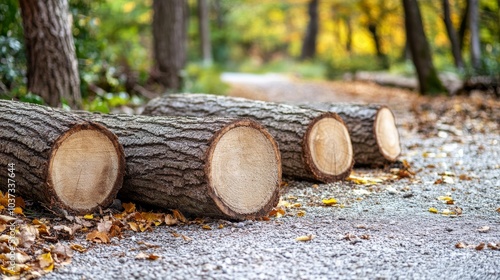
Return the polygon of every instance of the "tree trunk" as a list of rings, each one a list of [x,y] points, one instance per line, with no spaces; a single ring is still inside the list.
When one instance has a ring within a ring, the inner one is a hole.
[[[181,89],[182,84],[181,71],[184,67],[186,62],[187,40],[187,25],[188,21],[187,14],[187,4],[186,0],[171,0],[167,1],[161,0],[153,0],[153,7],[154,11],[153,20],[153,34],[154,44],[155,66],[158,73],[157,81],[168,89],[173,90]]]
[[[460,45],[460,49],[462,52],[464,48],[465,34],[468,26],[469,10],[469,1],[467,0],[466,2],[466,6],[462,13],[461,20],[458,32],[458,40]]]
[[[388,69],[389,67],[387,56],[383,53],[381,45],[380,38],[377,31],[377,25],[373,23],[368,24],[368,29],[373,38],[376,50],[377,57],[381,65],[384,69]]]
[[[416,69],[418,76],[420,92],[422,94],[438,94],[445,93],[446,91],[438,77],[437,72],[434,67],[432,60],[432,55],[430,49],[424,30],[419,7],[416,0],[403,0],[403,4],[405,13],[405,20],[406,34],[412,55],[412,59]]]
[[[476,71],[480,69],[481,65],[481,51],[480,47],[479,28],[479,4],[478,0],[468,0],[469,4],[469,26],[471,41],[471,61],[473,67]]]
[[[81,102],[80,83],[74,44],[71,29],[71,22],[68,10],[68,0],[19,0],[22,13],[25,42],[27,57],[27,68],[28,90],[42,97],[47,104],[54,107],[65,103],[74,108],[78,108],[82,106]]]
[[[199,26],[199,30],[201,45],[201,50],[204,66],[208,66],[212,65],[213,60],[212,59],[212,54],[210,36],[210,30],[209,13],[208,0],[198,0],[198,12]]]
[[[462,70],[464,67],[460,46],[456,32],[452,22],[451,19],[450,5],[448,0],[442,0],[444,19],[444,21],[450,42],[455,64],[458,69]]]
[[[344,19],[346,26],[346,49],[349,54],[353,53],[352,52],[352,40],[353,34],[352,25],[352,21],[350,17],[351,16],[346,16]]]
[[[266,130],[254,121],[217,118],[174,118],[141,116],[88,114],[81,112],[84,116],[107,127],[117,135],[125,150],[126,162],[126,171],[123,187],[119,194],[120,198],[167,209],[178,209],[186,213],[199,216],[207,216],[234,219],[258,218],[267,215],[278,202],[281,179],[281,162],[277,144]]]
[[[232,98],[217,96],[197,94],[176,94],[151,100],[146,107],[143,114],[153,115],[198,116],[247,117],[258,121],[267,127],[279,145],[283,163],[283,173],[288,176],[329,182],[344,179],[350,174],[353,165],[352,148],[347,128],[339,117],[335,114],[313,110],[303,109],[298,107],[267,102],[253,101],[241,98]]]
[[[319,29],[318,24],[319,19],[318,18],[318,0],[310,0],[308,5],[309,23],[305,35],[302,48],[301,57],[302,60],[307,59],[311,59],[315,57],[316,51],[316,45],[318,30]]]
[[[356,165],[367,165],[382,166],[390,162],[394,162],[401,153],[399,134],[395,123],[395,119],[393,113],[388,107],[379,105],[332,104],[326,103],[321,103],[317,104],[305,104],[304,108],[311,108],[333,112],[337,113],[344,121],[349,130],[354,154],[354,160]]]
[[[87,214],[110,205],[121,187],[125,171],[124,152],[116,136],[100,125],[85,120],[70,113],[42,106],[12,101],[0,100],[0,178],[2,182],[0,186],[2,191],[41,202],[56,210],[64,210],[78,214]],[[12,167],[13,172],[7,172],[8,167]],[[16,189],[14,193],[7,189]]]

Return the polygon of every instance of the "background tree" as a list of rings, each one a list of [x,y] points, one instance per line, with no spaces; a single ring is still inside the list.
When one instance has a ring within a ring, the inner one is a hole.
[[[25,45],[27,57],[27,68],[28,90],[41,96],[48,105],[53,106],[59,106],[63,103],[67,103],[70,107],[80,108],[82,104],[80,89],[80,82],[73,38],[67,0],[20,0],[20,4],[24,31]]]
[[[481,66],[481,52],[479,34],[479,4],[478,0],[468,0],[469,10],[469,15],[468,19],[469,23],[470,36],[471,48],[470,46],[471,56],[471,61],[473,68],[477,71]]]
[[[199,29],[201,45],[201,51],[203,59],[204,66],[210,66],[212,63],[212,55],[210,35],[210,30],[209,11],[208,0],[198,0],[198,13]]]
[[[458,39],[457,34],[452,22],[451,17],[450,5],[448,0],[442,0],[443,12],[443,18],[446,28],[447,33],[450,41],[452,52],[454,58],[455,66],[459,69],[463,69],[464,67],[461,51],[460,45]]]
[[[316,51],[316,45],[318,30],[319,29],[318,22],[319,21],[318,16],[318,0],[310,0],[308,7],[309,22],[307,28],[304,38],[303,43],[301,55],[300,57],[302,60],[307,59],[314,58]]]
[[[403,0],[403,4],[405,16],[405,23],[407,39],[410,47],[413,62],[417,72],[419,83],[419,87],[421,94],[438,94],[446,91],[438,77],[437,72],[434,67],[432,60],[432,57],[429,44],[426,37],[424,30],[419,6],[416,0]]]
[[[154,14],[153,17],[153,39],[155,63],[155,79],[166,88],[172,90],[177,90],[181,88],[182,84],[182,80],[181,71],[184,67],[186,62],[187,44],[187,19],[188,13],[186,0],[171,0],[167,1],[161,0],[154,0],[153,5]]]

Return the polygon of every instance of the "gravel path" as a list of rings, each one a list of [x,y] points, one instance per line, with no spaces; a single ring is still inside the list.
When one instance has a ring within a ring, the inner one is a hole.
[[[457,136],[446,134],[423,136],[408,124],[414,116],[398,116],[403,148],[402,160],[407,160],[416,175],[412,178],[394,179],[389,169],[355,169],[355,176],[383,179],[379,184],[357,184],[351,181],[322,185],[306,182],[289,181],[288,189],[281,199],[297,206],[288,208],[283,217],[262,221],[233,222],[218,220],[206,220],[213,230],[203,230],[199,224],[156,228],[153,232],[137,233],[128,232],[123,240],[113,239],[111,245],[93,245],[80,238],[77,242],[92,249],[85,253],[75,253],[72,263],[44,277],[46,279],[232,279],[500,279],[500,251],[488,248],[488,243],[500,244],[500,137],[497,129],[486,133]],[[152,261],[134,259],[141,252],[158,255],[160,259]],[[444,209],[458,211],[462,211],[461,215],[440,215]],[[321,199],[335,198],[338,202],[333,206],[326,206]],[[455,204],[444,204],[440,196],[451,196]],[[314,235],[311,241],[295,241],[298,236]],[[455,248],[460,241],[471,248]],[[474,249],[481,243],[486,243],[483,250]],[[436,208],[440,214],[430,213],[429,208]],[[185,240],[177,235],[189,237]]]

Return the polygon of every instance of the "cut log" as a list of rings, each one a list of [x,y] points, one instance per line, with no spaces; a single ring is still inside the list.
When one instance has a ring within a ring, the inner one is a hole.
[[[126,164],[126,173],[123,187],[119,194],[120,198],[156,207],[171,209],[178,209],[187,214],[232,219],[249,219],[262,217],[268,214],[278,202],[281,182],[281,161],[277,144],[265,128],[256,122],[248,119],[209,118],[159,117],[119,115],[108,115],[81,113],[91,120],[104,125],[117,135],[125,150]]]
[[[307,104],[302,107],[308,108],[312,108],[336,113],[342,117],[349,130],[354,152],[354,160],[356,165],[366,165],[381,166],[390,162],[394,162],[401,153],[399,134],[395,123],[395,119],[393,113],[388,107],[380,105],[335,104],[327,103],[321,103],[317,104]]]
[[[340,117],[334,113],[301,108],[293,106],[268,102],[256,101],[240,98],[233,98],[201,94],[173,94],[164,97],[151,100],[147,105],[143,113],[147,115],[201,116],[246,117],[254,119],[266,126],[279,145],[282,158],[283,173],[288,176],[325,182],[330,182],[344,179],[349,176],[353,165],[352,148],[347,128]]]
[[[123,149],[119,143],[117,137],[104,127],[98,124],[83,119],[70,113],[42,106],[12,101],[0,100],[0,189],[4,192],[41,202],[58,211],[65,210],[70,213],[79,214],[95,212],[99,207],[106,208],[112,203],[122,185],[125,166]]]

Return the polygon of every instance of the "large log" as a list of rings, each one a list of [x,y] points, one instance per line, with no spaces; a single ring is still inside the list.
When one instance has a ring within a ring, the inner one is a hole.
[[[18,195],[41,202],[58,211],[65,210],[70,213],[83,214],[92,212],[101,207],[105,208],[111,204],[122,184],[125,167],[123,150],[116,136],[104,127],[67,112],[46,107],[13,101],[0,100],[0,189],[13,195]]]
[[[234,219],[248,219],[266,216],[278,202],[281,179],[281,163],[279,151],[276,143],[266,129],[256,122],[248,119],[209,118],[161,117],[92,114],[79,112],[87,118],[104,125],[117,135],[125,150],[126,162],[126,173],[123,187],[118,196],[124,200],[130,200],[155,207],[181,210],[186,214]]]
[[[349,130],[353,147],[355,164],[358,165],[368,165],[381,166],[390,162],[394,162],[401,153],[399,134],[395,123],[395,119],[393,113],[388,107],[381,105],[338,104],[324,103],[313,103],[302,106],[306,108],[312,108],[336,113],[342,117]]]
[[[279,145],[283,166],[283,173],[288,176],[330,182],[344,179],[349,176],[353,165],[352,148],[347,128],[341,119],[337,114],[333,113],[301,108],[293,106],[268,102],[256,101],[240,98],[233,98],[201,94],[174,94],[151,100],[147,105],[143,113],[147,115],[202,116],[247,117],[258,121],[267,127]]]

